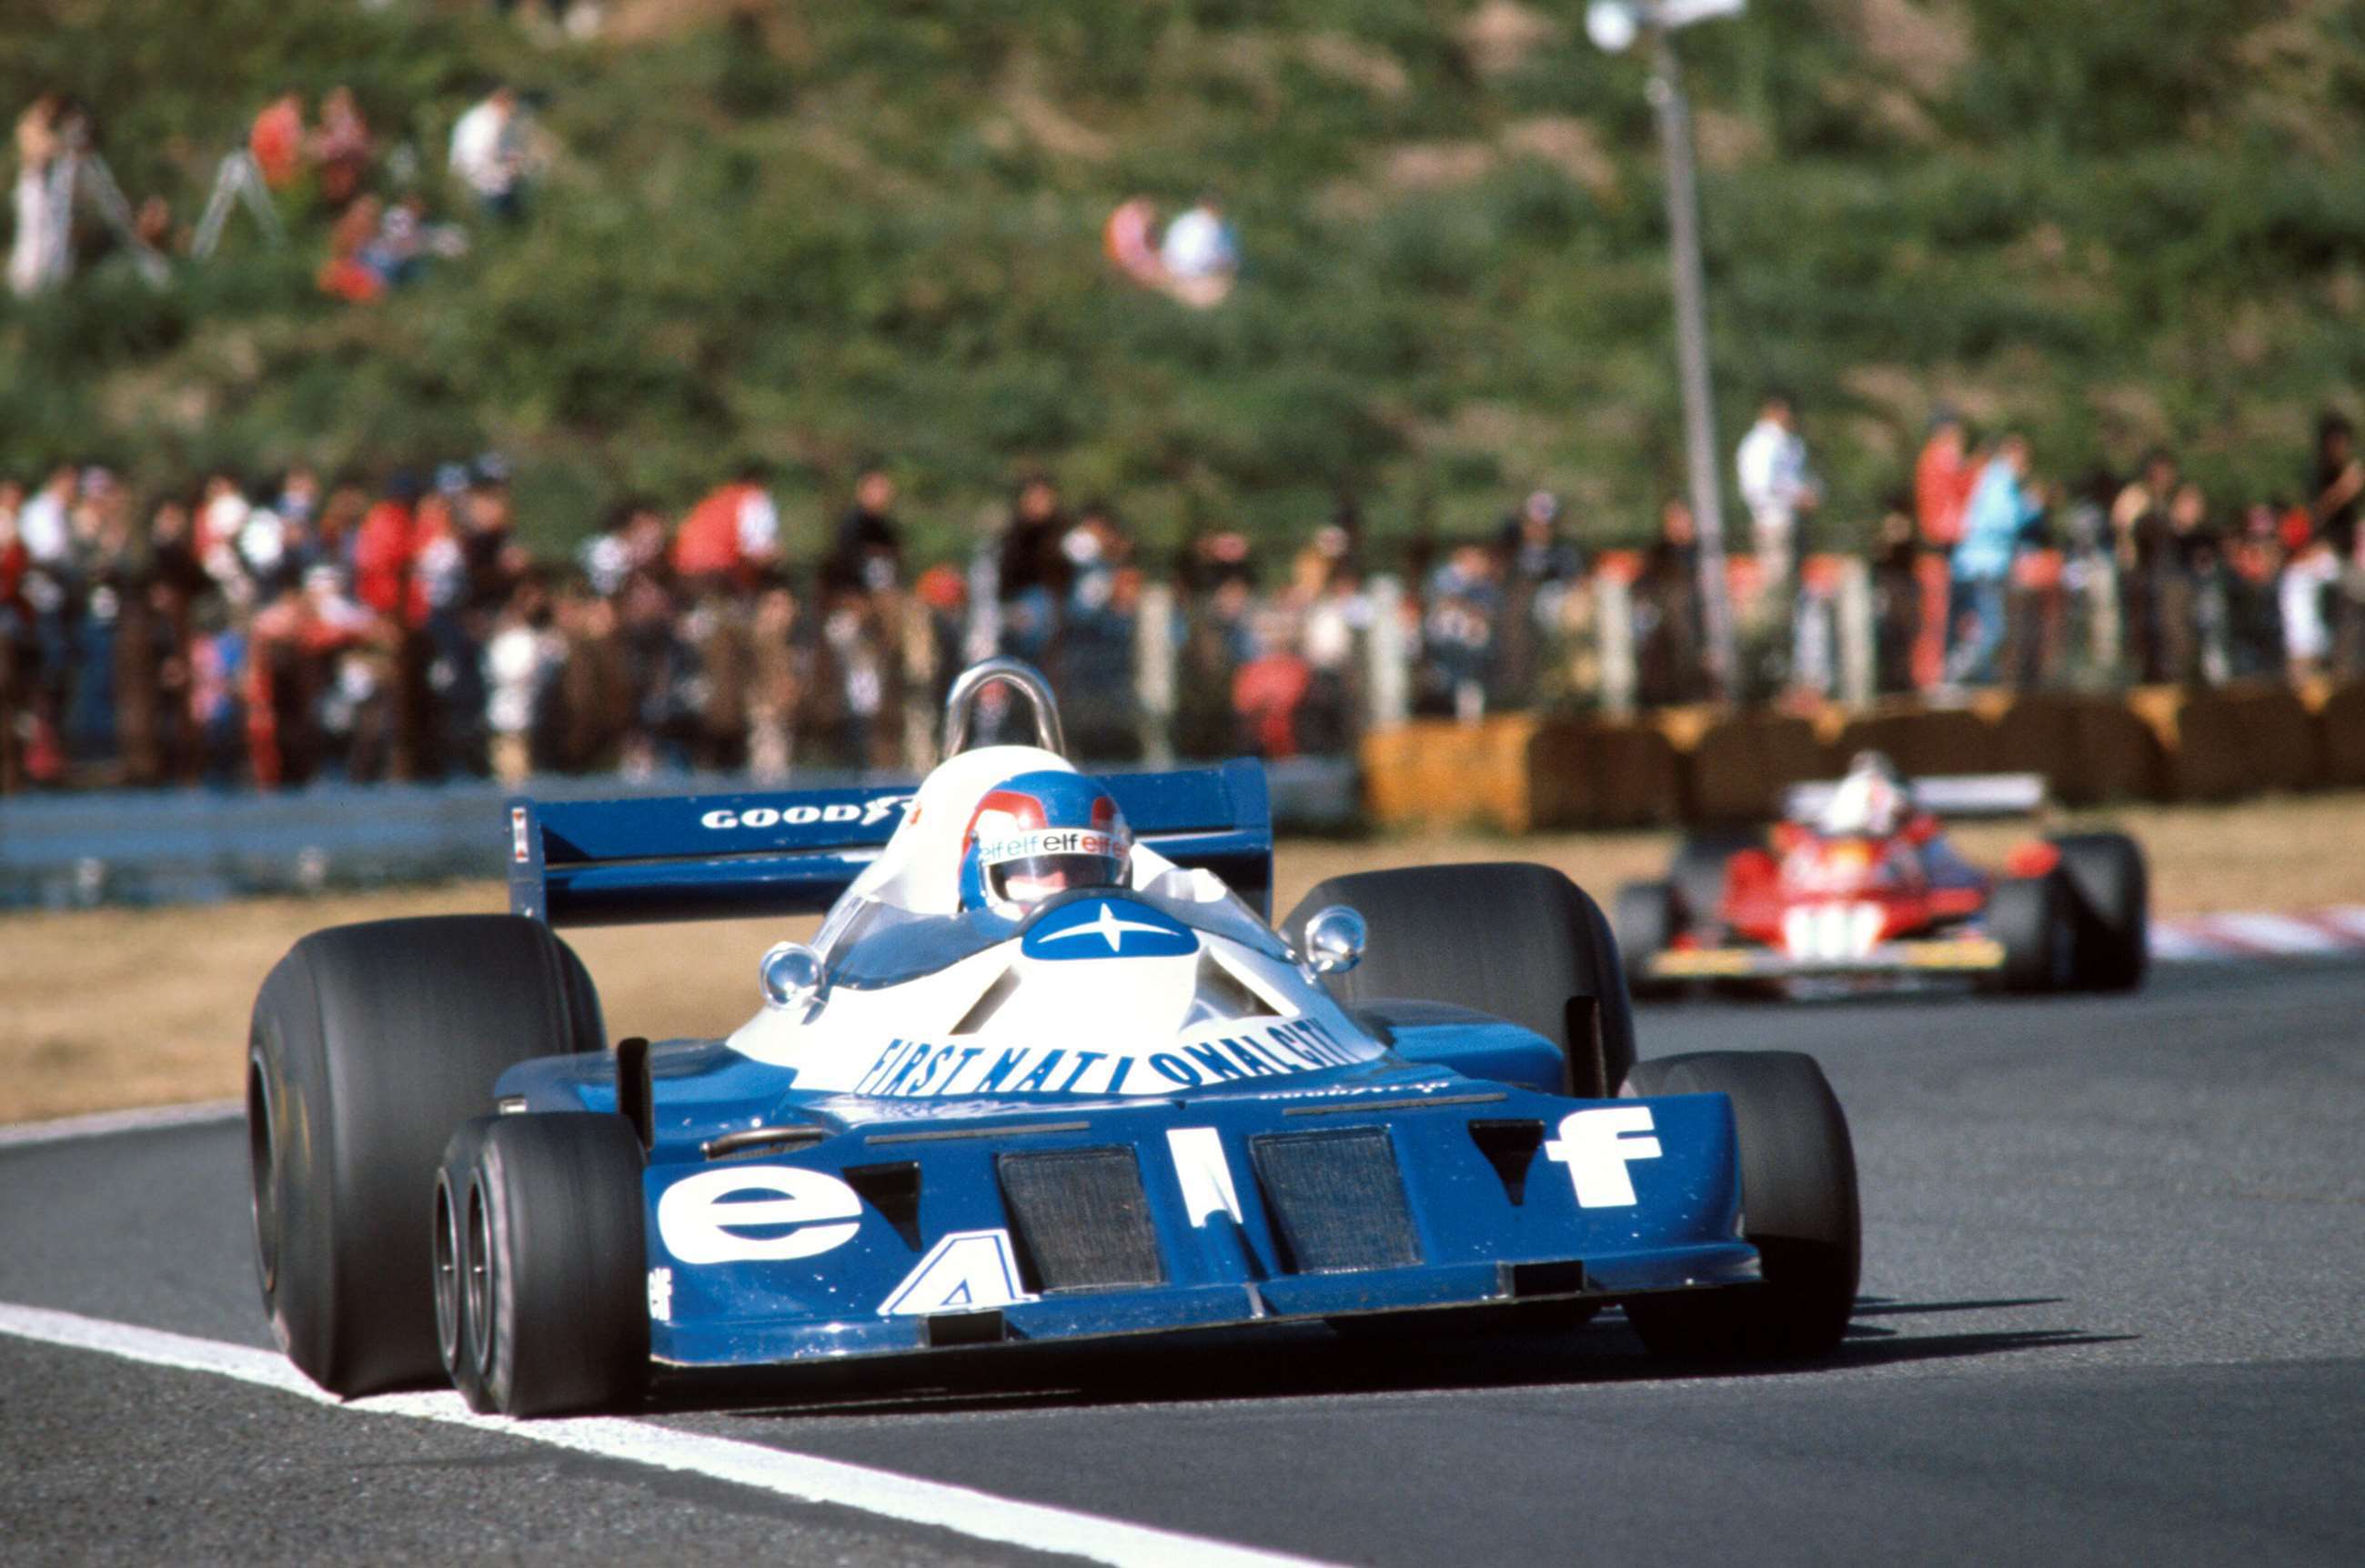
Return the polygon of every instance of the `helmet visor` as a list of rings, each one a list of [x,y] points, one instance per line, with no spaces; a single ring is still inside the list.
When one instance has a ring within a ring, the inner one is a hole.
[[[1127,844],[1120,834],[1096,830],[1051,829],[1018,834],[1005,843],[989,846],[982,856],[985,885],[991,897],[997,902],[1030,904],[1070,889],[1122,885],[1126,878]]]
[[[997,902],[1029,905],[1071,889],[1115,886],[1122,880],[1124,863],[1113,856],[1083,855],[1028,857],[1002,863],[988,870],[989,887]]]

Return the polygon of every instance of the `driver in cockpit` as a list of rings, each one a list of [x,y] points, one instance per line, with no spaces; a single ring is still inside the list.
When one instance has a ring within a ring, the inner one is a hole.
[[[1878,845],[1884,861],[1902,880],[1937,887],[1974,887],[1984,880],[1982,874],[1952,849],[1936,817],[1914,805],[1909,785],[1891,760],[1878,750],[1858,752],[1816,822],[1817,831],[1826,839],[1861,837]]]
[[[1017,774],[987,791],[977,805],[963,839],[959,868],[959,908],[964,912],[986,907],[1013,920],[1055,894],[1077,889],[1129,887],[1132,835],[1120,809],[1098,780],[1080,774],[1044,769]]]

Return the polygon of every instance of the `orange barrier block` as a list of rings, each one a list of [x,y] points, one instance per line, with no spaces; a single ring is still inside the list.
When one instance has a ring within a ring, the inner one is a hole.
[[[2316,707],[2315,716],[2325,783],[2340,787],[2365,787],[2365,682],[2356,682],[2330,689]]]
[[[2049,693],[2024,694],[2005,705],[1995,720],[1998,766],[2005,771],[2039,773],[2046,778],[2055,798],[2068,805],[2085,805],[2126,799],[2159,799],[2166,789],[2164,747],[2153,729],[2119,699],[2102,694]]]
[[[1792,784],[1831,776],[1833,758],[1810,721],[1794,715],[1740,711],[1717,722],[1701,734],[1687,756],[1684,796],[1687,820],[1706,823],[1759,823],[1778,813],[1783,793]]]

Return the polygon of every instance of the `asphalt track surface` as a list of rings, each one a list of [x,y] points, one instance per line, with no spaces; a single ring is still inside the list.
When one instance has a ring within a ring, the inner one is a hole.
[[[1644,1359],[1614,1315],[1563,1337],[1348,1343],[1319,1330],[1089,1353],[997,1352],[899,1373],[761,1387],[724,1409],[659,1408],[644,1420],[1222,1541],[1339,1562],[1398,1564],[1661,1560],[2359,1563],[2365,1553],[2365,969],[2165,970],[2137,997],[2035,1002],[1868,1001],[1779,1008],[1688,1004],[1642,1014],[1645,1055],[1731,1046],[1810,1049],[1825,1063],[1855,1125],[1867,1228],[1863,1300],[1842,1353],[1813,1367],[1735,1376],[1674,1371]],[[1049,1561],[1021,1548],[470,1428],[336,1407],[247,1383],[0,1336],[0,1562],[388,1562],[497,1556],[522,1562],[1003,1562]],[[268,1346],[251,1271],[239,1127],[224,1123],[0,1150],[0,1299],[246,1346]]]

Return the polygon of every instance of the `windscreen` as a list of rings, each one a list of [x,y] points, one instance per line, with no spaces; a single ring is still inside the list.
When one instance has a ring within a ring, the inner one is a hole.
[[[816,942],[828,966],[831,985],[868,990],[899,984],[931,974],[1016,935],[1021,923],[987,908],[954,914],[919,913],[875,900],[862,900],[833,915]],[[1287,958],[1287,947],[1218,878],[1205,870],[1171,868],[1124,895],[1141,900],[1191,927],[1275,958]]]

